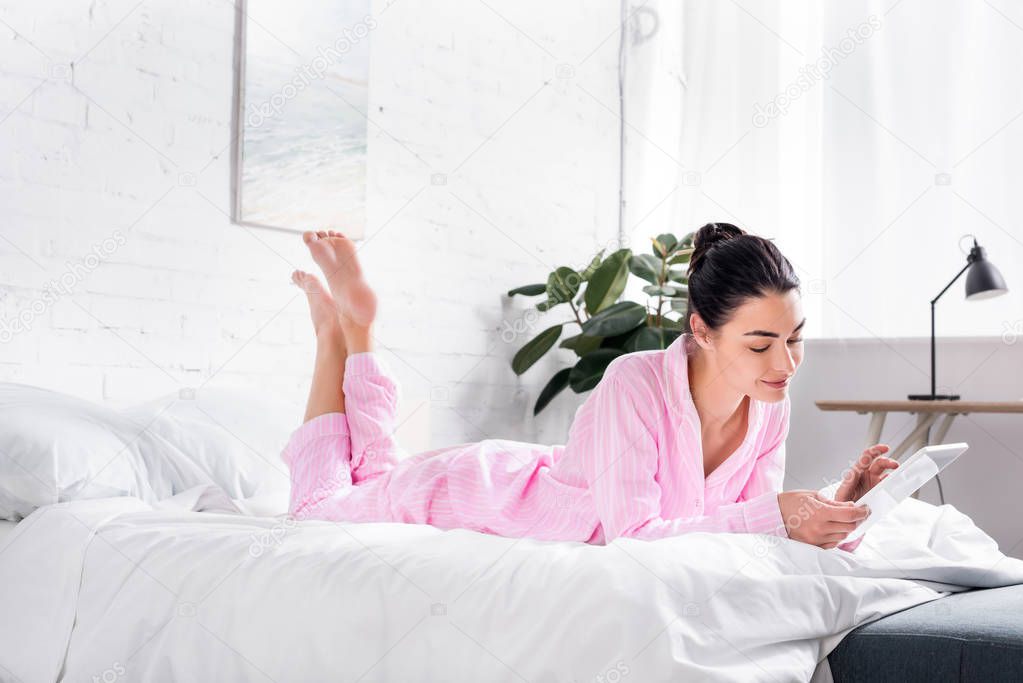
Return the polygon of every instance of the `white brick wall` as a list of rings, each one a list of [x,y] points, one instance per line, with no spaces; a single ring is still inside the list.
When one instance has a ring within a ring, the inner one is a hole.
[[[32,325],[0,345],[0,380],[39,385],[119,405],[200,384],[249,388],[292,402],[298,420],[304,407],[313,349],[305,302],[288,282],[292,269],[313,267],[296,233],[241,228],[229,222],[229,152],[232,87],[233,5],[215,0],[99,2],[0,3],[0,311],[7,326],[26,315]],[[428,400],[432,446],[489,437],[561,442],[579,397],[566,394],[535,423],[529,415],[537,393],[558,365],[551,359],[519,381],[508,361],[530,334],[508,345],[501,338],[502,321],[520,318],[528,304],[502,296],[511,287],[543,279],[555,265],[581,264],[592,250],[617,234],[618,134],[616,76],[618,3],[495,3],[380,0],[374,6],[379,25],[372,34],[367,235],[360,252],[383,303],[377,338],[403,381],[406,413]],[[36,313],[45,287],[118,231],[126,241],[74,283],[72,291]],[[531,333],[566,317],[556,311]],[[193,174],[196,185],[179,184],[183,174]],[[430,184],[434,174],[444,174],[446,185]]]

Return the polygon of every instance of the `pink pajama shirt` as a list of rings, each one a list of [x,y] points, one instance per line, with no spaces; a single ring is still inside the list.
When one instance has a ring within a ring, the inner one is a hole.
[[[625,354],[611,361],[602,380],[575,414],[566,444],[550,446],[503,439],[490,439],[445,447],[405,457],[395,438],[399,386],[385,361],[373,351],[347,357],[343,386],[347,413],[329,413],[313,418],[294,431],[281,457],[290,467],[292,483],[290,511],[295,518],[341,521],[425,523],[444,529],[463,528],[506,536],[605,544],[620,536],[653,539],[695,531],[757,533],[787,537],[777,498],[782,488],[790,407],[788,396],[773,404],[749,398],[748,431],[742,444],[705,479],[700,421],[688,387],[687,355],[692,338],[684,334],[666,349]],[[860,540],[838,547],[852,551]]]

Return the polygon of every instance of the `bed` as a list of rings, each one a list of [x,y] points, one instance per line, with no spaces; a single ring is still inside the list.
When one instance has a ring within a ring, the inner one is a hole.
[[[15,465],[0,471],[0,512],[23,520],[0,524],[0,681],[144,680],[401,681],[473,680],[561,682],[584,680],[852,681],[904,677],[919,657],[887,641],[897,632],[923,643],[939,630],[950,638],[967,637],[1008,651],[1021,637],[1018,619],[985,611],[977,596],[1016,595],[1023,578],[1023,561],[1004,557],[993,540],[953,507],[908,500],[869,532],[855,553],[817,548],[792,540],[756,534],[695,533],[651,542],[621,538],[606,546],[505,538],[470,531],[388,523],[352,524],[292,520],[286,516],[287,484],[266,448],[276,455],[292,427],[240,397],[210,395],[207,402],[154,401],[115,414],[50,393],[0,385],[0,446]],[[932,679],[991,669],[995,659],[971,646],[956,657],[943,645],[941,656],[926,659]],[[1001,671],[1021,672],[1009,655],[996,660]]]

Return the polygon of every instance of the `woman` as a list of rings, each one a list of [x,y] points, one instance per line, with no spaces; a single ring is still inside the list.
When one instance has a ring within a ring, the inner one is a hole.
[[[313,258],[325,274],[329,290],[315,276],[296,270],[292,280],[307,292],[317,340],[317,352],[305,423],[293,433],[282,456],[292,472],[291,514],[297,518],[345,521],[427,523],[443,529],[464,528],[511,537],[607,543],[620,536],[653,539],[695,531],[762,533],[788,537],[824,548],[833,548],[870,513],[853,503],[898,464],[883,455],[886,445],[869,448],[847,472],[832,501],[813,490],[781,491],[790,408],[787,387],[802,359],[802,316],[796,275],[773,243],[724,222],[702,226],[696,235],[689,270],[690,325],[693,333],[682,335],[666,349],[617,356],[575,416],[566,445],[549,446],[499,439],[459,444],[403,458],[394,437],[399,388],[386,362],[373,351],[373,326],[378,302],[357,261],[355,244],[336,231],[303,233]],[[838,547],[853,551],[859,541]]]

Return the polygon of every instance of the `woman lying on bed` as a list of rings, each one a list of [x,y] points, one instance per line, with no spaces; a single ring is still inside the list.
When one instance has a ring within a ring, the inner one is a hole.
[[[870,512],[852,503],[899,464],[884,456],[887,445],[869,447],[845,473],[833,500],[813,490],[782,490],[790,409],[788,386],[803,357],[799,281],[788,261],[771,242],[723,222],[702,227],[695,237],[688,278],[691,334],[683,334],[666,349],[620,355],[609,364],[603,378],[575,415],[566,444],[551,446],[499,439],[459,444],[404,457],[395,435],[399,386],[386,361],[374,349],[373,326],[378,302],[358,262],[355,244],[336,231],[307,232],[302,236],[328,284],[299,270],[292,280],[307,293],[318,346],[305,421],[292,435],[282,455],[292,475],[290,512],[295,518],[361,522],[400,522],[469,529],[505,536],[606,543],[620,536],[653,539],[697,531],[775,534],[826,548],[854,549],[859,541],[838,545]]]

